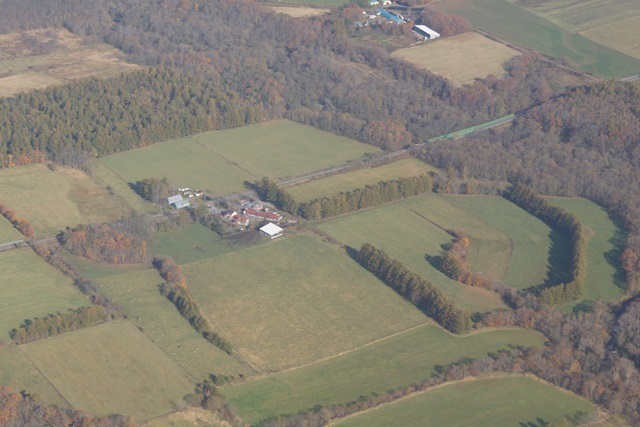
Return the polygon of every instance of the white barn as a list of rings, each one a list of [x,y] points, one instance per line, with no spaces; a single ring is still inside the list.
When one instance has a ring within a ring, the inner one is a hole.
[[[283,229],[273,223],[269,223],[264,226],[259,229],[259,230],[262,234],[266,235],[272,239],[274,239],[283,235]]]
[[[415,25],[412,29],[425,37],[425,39],[432,39],[439,38],[440,34],[425,25]]]
[[[168,204],[172,205],[173,206],[177,209],[181,209],[190,206],[190,205],[189,201],[185,200],[184,200],[182,195],[173,195],[175,196],[168,197],[167,200]]]

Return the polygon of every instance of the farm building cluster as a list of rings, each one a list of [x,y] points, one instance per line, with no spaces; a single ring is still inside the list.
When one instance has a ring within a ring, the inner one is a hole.
[[[391,12],[386,9],[379,9],[374,13],[363,10],[362,15],[368,15],[368,20],[377,20],[381,19],[398,24],[410,23],[413,24],[411,20],[398,13]],[[419,24],[417,25],[413,25],[412,29],[416,35],[417,35],[423,40],[432,40],[440,37],[441,34],[425,25]],[[369,4],[372,6],[380,4],[380,2],[376,0],[370,0]],[[358,26],[364,26],[369,24],[365,21],[364,23],[357,21],[354,23]],[[384,0],[381,5],[385,5],[392,4],[390,0]]]

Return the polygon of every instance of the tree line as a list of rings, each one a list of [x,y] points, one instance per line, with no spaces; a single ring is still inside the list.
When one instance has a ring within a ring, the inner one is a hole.
[[[70,252],[76,255],[88,258],[95,261],[113,264],[138,264],[148,262],[147,244],[144,239],[128,233],[114,229],[110,224],[96,224],[94,225],[80,225],[74,229],[70,229],[62,235],[61,239],[66,249]]]
[[[28,319],[18,328],[12,329],[9,334],[11,339],[20,344],[42,339],[83,328],[91,326],[111,320],[112,318],[104,307],[99,305],[94,305],[71,309],[66,312],[53,314],[40,318]]]
[[[215,384],[210,381],[206,380],[197,384],[194,393],[186,394],[185,400],[195,406],[200,407],[217,415],[217,417],[227,423],[231,427],[245,427],[246,425],[236,413],[223,395],[219,391]]]
[[[458,281],[466,285],[479,287],[494,290],[493,281],[484,275],[472,272],[466,260],[470,246],[470,242],[467,236],[461,230],[454,233],[455,238],[448,250],[444,251],[439,264],[440,270],[451,279]]]
[[[233,354],[233,349],[230,343],[217,333],[213,329],[210,324],[203,316],[198,306],[187,287],[186,279],[182,273],[181,267],[174,262],[170,257],[156,257],[153,261],[153,265],[159,272],[165,281],[160,289],[161,293],[172,302],[180,313],[192,326],[195,330],[199,333],[209,342],[229,354]]]
[[[35,235],[33,228],[26,218],[18,217],[17,213],[4,204],[0,203],[0,214],[4,216],[22,235],[28,238],[33,238]]]
[[[506,196],[509,200],[541,220],[551,227],[570,236],[571,244],[571,265],[569,282],[546,287],[540,291],[539,297],[542,302],[549,304],[560,304],[576,300],[584,293],[584,283],[587,273],[587,234],[582,224],[576,216],[565,209],[553,205],[529,186],[520,182],[512,185]]]
[[[366,242],[357,253],[357,259],[360,264],[376,276],[400,295],[413,304],[420,310],[447,330],[459,334],[468,332],[472,327],[472,320],[468,311],[457,307],[438,289],[425,279],[411,271],[399,261],[393,259],[383,251]]]

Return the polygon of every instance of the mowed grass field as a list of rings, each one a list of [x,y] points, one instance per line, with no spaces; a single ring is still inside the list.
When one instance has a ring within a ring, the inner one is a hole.
[[[243,190],[245,181],[253,182],[266,176],[276,179],[300,175],[317,170],[344,164],[351,160],[362,159],[366,155],[380,152],[378,148],[286,120],[279,120],[228,130],[209,132],[156,144],[148,147],[107,156],[100,161],[128,183],[151,177],[168,177],[176,187],[202,188],[210,195],[220,195]]]
[[[612,221],[605,210],[597,204],[585,199],[557,198],[548,198],[553,203],[575,214],[583,224],[589,228],[592,234],[588,242],[587,275],[585,283],[585,292],[581,300],[590,301],[601,299],[607,301],[616,301],[622,297],[626,287],[623,274],[620,269],[619,258],[625,243],[625,235],[623,229]]]
[[[24,320],[43,316],[76,307],[90,305],[86,297],[72,284],[71,280],[43,260],[30,249],[26,248],[0,253],[0,316],[0,341],[9,340],[9,331],[20,326]]]
[[[133,415],[139,423],[171,412],[183,405],[183,395],[193,391],[194,384],[179,367],[175,365],[167,355],[146,338],[136,327],[126,320],[120,320],[20,346],[23,351],[72,406],[98,416],[105,416],[115,413]]]
[[[638,37],[638,28],[640,28],[640,15],[630,17],[592,28],[581,33],[586,37],[617,50],[633,57],[640,59],[640,37]],[[640,7],[635,9],[640,11]]]
[[[582,416],[596,413],[594,406],[586,400],[529,377],[508,377],[486,378],[452,383],[379,408],[336,424],[342,427],[368,427],[398,425],[409,427],[472,426],[479,427],[542,426],[569,420],[579,420]],[[578,423],[571,422],[565,425],[574,425]]]
[[[271,3],[280,5],[280,4],[303,5],[308,5],[316,7],[332,7],[345,5],[349,2],[345,0],[272,0]]]
[[[461,208],[480,218],[508,236],[512,245],[512,249],[506,269],[505,274],[501,277],[508,286],[521,289],[542,284],[546,281],[549,268],[549,252],[552,244],[551,235],[552,230],[548,226],[538,219],[502,197],[478,196],[446,195],[446,199]],[[472,267],[478,254],[474,251],[472,242],[469,256]]]
[[[15,392],[25,391],[46,404],[61,407],[69,407],[69,405],[28,358],[23,352],[20,347],[14,346],[9,346],[5,347],[0,347],[0,385],[11,388]]]
[[[169,256],[178,264],[183,264],[217,256],[230,252],[233,250],[226,241],[210,229],[199,224],[192,224],[185,227],[175,230],[157,233],[152,243],[151,249],[154,254]]]
[[[499,79],[506,73],[503,64],[507,61],[520,54],[520,52],[501,43],[492,40],[476,32],[469,32],[436,41],[394,51],[392,56],[403,59],[416,65],[449,79],[456,85],[460,86],[472,83],[478,78],[482,79],[493,73]]]
[[[310,408],[317,404],[326,405],[345,403],[373,393],[383,394],[389,389],[419,382],[433,374],[436,366],[444,366],[464,358],[478,358],[513,345],[534,346],[543,344],[543,337],[535,331],[522,329],[490,329],[464,337],[454,336],[433,325],[426,325],[386,339],[350,353],[303,368],[224,387],[223,393],[236,408],[246,422],[253,423],[270,416],[293,413]]]
[[[300,18],[304,18],[314,16],[322,15],[330,12],[330,9],[323,8],[309,7],[305,7],[301,6],[297,7],[289,6],[267,6],[272,10],[277,13],[285,14],[293,17]]]
[[[160,293],[158,287],[163,281],[155,269],[136,268],[128,269],[113,267],[105,267],[73,257],[69,259],[87,276],[98,284],[100,291],[120,305],[132,323],[141,328],[144,335],[183,369],[193,381],[200,382],[211,374],[232,375],[236,377],[240,374],[249,375],[253,372],[248,366],[228,355],[202,338],[180,314],[172,303]]]
[[[421,175],[436,170],[426,163],[414,158],[400,160],[392,163],[376,167],[357,170],[303,183],[298,185],[286,188],[286,191],[292,195],[297,202],[307,202],[322,197],[330,196],[355,189],[378,183],[378,182]]]
[[[84,173],[74,169],[60,169],[54,172],[42,164],[36,164],[0,170],[0,201],[17,212],[19,216],[27,218],[36,231],[36,237],[44,237],[64,230],[66,226],[73,226],[83,223],[106,222],[130,216],[130,210]]]
[[[619,78],[637,74],[640,67],[640,60],[595,42],[577,33],[564,28],[522,7],[505,0],[445,0],[431,6],[436,10],[460,15],[470,21],[474,27],[491,33],[522,46],[557,58],[566,59],[582,70],[604,78]]]
[[[20,232],[13,227],[13,225],[7,220],[4,217],[0,216],[0,244],[14,241],[19,240],[24,238]]]
[[[113,47],[103,43],[85,45],[83,38],[61,28],[48,28],[0,35],[0,96],[10,96],[20,92],[44,87],[54,84],[63,84],[72,80],[90,76],[105,77],[117,75],[121,72],[139,69],[140,66],[124,62],[124,55]]]
[[[348,257],[342,250],[311,235],[288,236],[213,258],[182,265],[191,294],[219,333],[231,342],[239,355],[260,371],[275,371],[316,361],[363,345],[428,321],[424,315]]]
[[[426,278],[439,288],[457,304],[473,312],[482,312],[505,307],[496,294],[476,287],[470,287],[448,278],[437,269],[438,259],[443,251],[443,247],[451,242],[453,238],[446,230],[463,230],[467,232],[471,243],[469,259],[473,272],[483,272],[494,277],[504,277],[512,250],[509,236],[488,223],[450,202],[444,197],[431,193],[403,200],[397,203],[374,209],[341,217],[318,224],[319,228],[342,243],[357,249],[367,242],[383,250],[406,265],[410,269]]]

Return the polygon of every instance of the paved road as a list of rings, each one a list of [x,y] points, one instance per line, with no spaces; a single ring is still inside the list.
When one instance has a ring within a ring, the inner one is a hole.
[[[636,75],[631,76],[621,79],[621,81],[626,82],[632,82],[638,80],[640,80],[640,74],[636,74]]]

